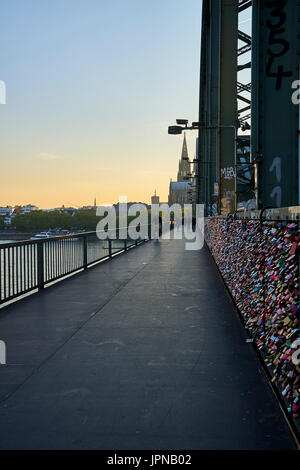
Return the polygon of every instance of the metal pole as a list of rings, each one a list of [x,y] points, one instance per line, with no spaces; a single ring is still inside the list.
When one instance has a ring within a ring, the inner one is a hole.
[[[84,269],[87,269],[87,236],[85,236],[87,235],[83,236],[83,265]]]
[[[44,243],[42,242],[38,242],[37,245],[37,259],[38,279],[38,287],[39,289],[43,289],[44,287],[44,260],[43,249]]]

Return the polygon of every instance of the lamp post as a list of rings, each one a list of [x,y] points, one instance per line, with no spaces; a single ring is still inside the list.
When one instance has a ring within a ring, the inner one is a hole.
[[[175,135],[181,134],[184,130],[198,130],[203,129],[207,130],[232,129],[234,132],[233,146],[234,158],[234,169],[235,173],[234,184],[234,210],[238,209],[237,208],[237,134],[238,128],[234,125],[217,125],[212,126],[208,125],[205,125],[200,122],[192,122],[192,126],[188,126],[188,120],[182,119],[176,119],[176,125],[168,127],[168,134]],[[245,122],[246,123],[241,123],[241,127],[242,131],[250,129],[249,123]],[[196,203],[200,203],[199,190],[199,182],[197,181],[197,188],[196,195],[197,193]],[[219,186],[221,186],[221,167],[220,169],[219,182]],[[199,166],[200,161],[198,157],[193,163],[199,162],[198,163]],[[219,189],[219,198],[221,198],[221,192]],[[208,164],[212,162],[210,162],[200,162]],[[199,176],[199,167],[197,170]]]
[[[168,134],[174,135],[178,135],[182,133],[182,131],[189,130],[198,130],[199,128],[199,123],[197,122],[193,122],[191,126],[188,126],[188,120],[184,119],[176,119],[176,125],[168,127]],[[199,193],[199,186],[198,179],[199,169],[197,166],[197,172],[198,174],[194,176],[196,180],[196,204],[200,202]],[[199,162],[199,158],[194,158],[193,162],[189,162],[190,164]]]

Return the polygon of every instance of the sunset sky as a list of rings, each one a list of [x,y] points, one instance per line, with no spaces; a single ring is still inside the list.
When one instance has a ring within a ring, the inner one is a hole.
[[[42,0],[15,0],[1,2],[0,55],[0,80],[5,81],[7,89],[7,105],[0,105],[0,132],[1,166],[0,205],[32,203],[44,208],[66,205],[92,204],[96,195],[98,204],[117,202],[119,195],[126,195],[129,201],[149,202],[155,188],[163,201],[167,200],[170,176],[175,180],[183,137],[167,135],[167,127],[179,117],[197,121],[200,50],[201,0]],[[190,157],[194,157],[196,132],[186,134]]]

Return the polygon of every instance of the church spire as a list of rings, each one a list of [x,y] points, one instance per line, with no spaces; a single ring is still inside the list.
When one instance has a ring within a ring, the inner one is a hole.
[[[183,143],[181,156],[181,160],[187,160],[189,159],[188,154],[186,139],[186,134],[184,131],[184,138]]]
[[[181,158],[179,162],[179,166],[178,170],[177,179],[178,182],[186,181],[187,176],[190,172],[189,160],[187,146],[186,139],[186,135],[184,132],[184,138],[182,148]]]

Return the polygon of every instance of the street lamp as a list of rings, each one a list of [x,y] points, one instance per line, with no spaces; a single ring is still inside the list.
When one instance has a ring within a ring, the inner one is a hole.
[[[192,122],[192,126],[188,126],[188,120],[186,119],[176,119],[176,124],[178,125],[168,127],[168,134],[174,135],[178,135],[182,133],[183,131],[188,130],[198,130],[200,122]],[[187,176],[183,178],[186,181],[190,180],[194,178],[198,181],[198,175],[194,175],[190,174],[190,176]],[[192,162],[189,161],[187,157],[186,157],[182,159],[187,160],[189,164],[194,164],[199,161],[195,157]],[[196,202],[200,202],[197,199],[196,197],[196,201]],[[196,194],[198,194],[198,191],[196,191]],[[197,186],[198,188],[198,183]]]
[[[176,119],[176,123],[179,125],[183,125],[187,126],[188,122],[188,120],[184,119]]]
[[[171,134],[180,134],[183,132],[181,131],[190,130],[195,130],[199,129],[200,122],[194,122],[193,121],[192,126],[188,126],[188,120],[184,119],[176,119],[177,126],[169,126],[168,129],[168,133]]]
[[[181,134],[183,129],[185,129],[180,126],[176,126],[177,125],[173,126],[169,126],[168,129],[168,134],[177,135],[177,134]]]
[[[188,126],[188,120],[184,119],[176,119],[177,126],[168,126],[168,134],[180,134],[186,130],[198,130],[203,129],[207,130],[211,129],[214,130],[230,128],[234,131],[234,167],[235,171],[234,190],[235,197],[234,204],[236,210],[237,205],[237,147],[238,127],[240,127],[243,132],[251,128],[247,121],[238,121],[238,125],[206,125],[198,121],[196,122],[192,122],[192,126]],[[193,161],[188,163],[196,163],[196,162],[208,164],[212,162],[200,162],[198,158]],[[220,177],[221,180],[221,174]]]
[[[188,126],[188,120],[184,119],[176,119],[176,124],[178,125],[168,127],[168,134],[174,135],[178,135],[187,130],[198,130],[202,129],[209,130],[209,129],[216,130],[230,128],[234,131],[234,166],[235,170],[234,191],[235,196],[234,205],[236,211],[237,203],[237,138],[238,128],[239,126],[243,132],[251,128],[247,121],[243,122],[239,121],[238,123],[238,127],[236,125],[217,125],[213,126],[204,124],[198,121],[196,122],[192,122],[192,126]],[[202,162],[198,159],[194,159],[194,161],[188,163],[197,163],[195,162],[204,163],[212,163],[210,162]],[[198,178],[198,174],[194,176]],[[185,160],[189,160],[186,157]],[[185,179],[190,179],[189,177]]]

